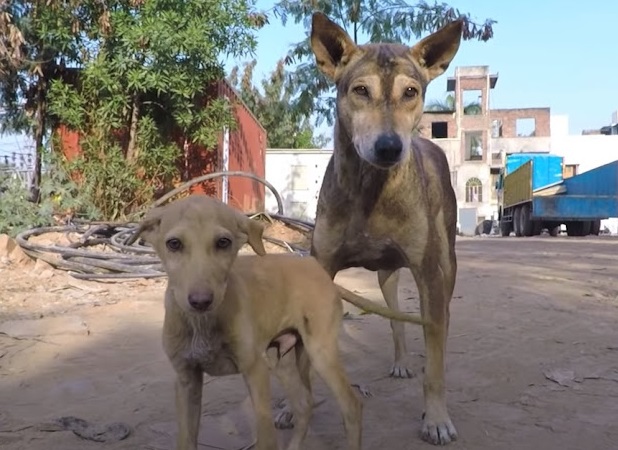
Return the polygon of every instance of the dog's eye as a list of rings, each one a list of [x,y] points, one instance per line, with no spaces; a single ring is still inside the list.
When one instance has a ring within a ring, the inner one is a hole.
[[[361,96],[367,97],[369,96],[368,89],[364,86],[361,85],[354,88],[353,87],[353,92],[358,95]]]
[[[232,243],[231,239],[230,239],[226,237],[220,237],[222,238],[218,238],[216,242],[216,247],[219,249],[225,249],[229,247]]]
[[[408,87],[404,92],[404,96],[411,99],[417,97],[418,93],[418,91],[417,89],[412,87]]]
[[[171,238],[166,241],[166,246],[170,251],[175,252],[180,251],[182,248],[182,243],[179,239],[175,238]]]

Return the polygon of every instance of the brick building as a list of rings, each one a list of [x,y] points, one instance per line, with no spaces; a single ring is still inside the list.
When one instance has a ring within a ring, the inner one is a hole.
[[[497,217],[497,199],[495,184],[506,153],[527,152],[549,152],[551,147],[550,108],[490,109],[490,93],[496,86],[499,75],[490,73],[488,66],[456,67],[454,76],[447,79],[447,92],[450,99],[438,108],[429,106],[421,121],[420,134],[425,137],[431,139],[445,151],[451,170],[451,179],[457,195],[460,227],[464,231],[473,230],[479,221]]]

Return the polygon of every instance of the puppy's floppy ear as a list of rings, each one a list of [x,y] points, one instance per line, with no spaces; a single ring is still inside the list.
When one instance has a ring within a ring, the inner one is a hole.
[[[454,22],[451,22],[434,33],[424,38],[411,48],[412,56],[426,72],[429,82],[445,72],[458,50],[460,45],[464,23],[461,19]]]
[[[249,218],[246,216],[242,215],[239,219],[240,230],[247,236],[247,242],[258,255],[263,256],[267,254],[262,239],[264,227],[261,222]]]
[[[147,242],[151,243],[159,228],[161,221],[163,207],[158,207],[150,210],[145,216],[138,226],[137,230],[129,238],[125,243],[125,245],[132,245],[138,238],[143,237]]]
[[[312,17],[312,24],[310,41],[312,50],[315,56],[317,65],[322,73],[332,80],[336,81],[336,69],[343,66],[348,62],[350,57],[358,48],[343,28],[330,20],[327,16],[320,12],[315,12]]]

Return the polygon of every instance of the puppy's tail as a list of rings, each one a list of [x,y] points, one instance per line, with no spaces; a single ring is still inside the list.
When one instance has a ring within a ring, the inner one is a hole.
[[[360,309],[392,320],[407,322],[420,325],[427,325],[430,323],[420,317],[420,316],[395,311],[390,308],[376,304],[376,303],[356,294],[338,285],[337,286],[343,299]]]

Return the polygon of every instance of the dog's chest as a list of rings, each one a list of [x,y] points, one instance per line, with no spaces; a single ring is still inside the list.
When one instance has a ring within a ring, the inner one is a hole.
[[[355,230],[344,235],[335,251],[335,258],[341,266],[345,268],[352,267],[363,267],[368,270],[395,270],[406,265],[402,251],[396,241],[390,238],[372,236],[369,232]]]
[[[238,369],[234,355],[228,342],[215,334],[205,334],[195,332],[185,347],[183,353],[183,357],[191,363],[198,366],[206,373],[211,376],[221,376],[234,374],[238,373]]]

